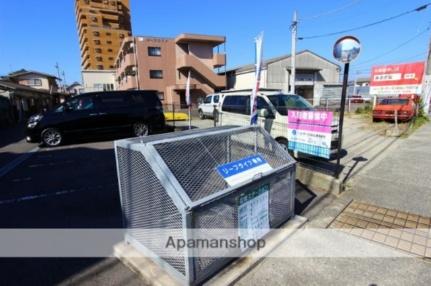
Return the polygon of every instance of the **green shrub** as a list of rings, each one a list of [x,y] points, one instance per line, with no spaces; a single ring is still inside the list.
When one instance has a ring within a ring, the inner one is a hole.
[[[364,108],[364,112],[367,113],[371,113],[372,111],[372,106],[369,104],[367,104]]]
[[[430,121],[430,120],[427,114],[425,113],[424,108],[424,103],[422,98],[420,98],[419,105],[418,113],[417,114],[413,119],[410,124],[409,128],[410,130],[409,134],[413,132],[425,124]]]

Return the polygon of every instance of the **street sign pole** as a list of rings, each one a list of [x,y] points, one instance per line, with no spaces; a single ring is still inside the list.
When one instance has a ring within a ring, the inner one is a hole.
[[[337,159],[337,179],[339,176],[340,164],[342,145],[343,131],[344,117],[345,109],[346,97],[348,81],[349,68],[350,64],[349,63],[345,63],[344,68],[343,85],[342,87],[341,102],[339,120],[339,136],[338,140]]]
[[[343,133],[344,117],[346,101],[346,95],[347,91],[349,70],[350,62],[356,59],[360,52],[361,48],[360,43],[358,39],[352,36],[346,36],[337,40],[334,46],[333,53],[334,57],[340,62],[344,63],[344,73],[342,90],[341,97],[341,102],[339,119],[338,132],[338,140],[336,172],[336,178],[339,178],[341,171],[341,166],[340,162],[342,149]]]

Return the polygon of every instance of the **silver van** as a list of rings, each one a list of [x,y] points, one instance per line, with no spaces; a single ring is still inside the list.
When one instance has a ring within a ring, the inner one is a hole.
[[[293,94],[284,94],[277,90],[263,90],[258,93],[257,101],[258,119],[258,124],[264,128],[273,138],[287,149],[288,143],[288,109],[313,110],[313,106],[301,96]],[[218,93],[220,97],[218,124],[221,126],[226,125],[250,125],[250,99],[252,90],[235,90],[233,91],[226,91]],[[338,144],[338,122],[332,123],[332,131],[331,154],[336,153]]]

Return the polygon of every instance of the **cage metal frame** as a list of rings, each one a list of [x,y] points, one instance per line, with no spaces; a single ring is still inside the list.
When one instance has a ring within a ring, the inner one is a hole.
[[[292,159],[289,163],[264,173],[258,178],[253,178],[242,183],[216,192],[208,196],[192,201],[179,182],[162,158],[154,146],[158,144],[173,142],[211,135],[224,134],[247,131],[251,130],[257,133],[260,132],[267,136],[271,137],[264,129],[258,126],[248,126],[244,127],[230,126],[225,126],[206,129],[197,129],[176,133],[156,135],[151,136],[118,140],[114,142],[114,146],[116,161],[118,183],[120,191],[120,200],[122,211],[123,227],[126,227],[126,220],[124,211],[125,207],[121,192],[121,180],[118,147],[141,153],[152,169],[157,178],[181,215],[182,225],[182,233],[185,240],[193,236],[190,230],[194,227],[192,218],[193,212],[225,197],[233,194],[239,190],[245,190],[251,186],[255,185],[264,180],[270,180],[282,174],[289,173],[289,188],[291,193],[290,204],[291,214],[289,218],[293,216],[294,206],[296,161]],[[177,281],[186,285],[195,285],[203,282],[222,269],[228,263],[236,258],[225,258],[215,262],[210,268],[203,271],[197,275],[193,255],[189,249],[184,250],[184,255],[185,273],[182,273],[168,262],[136,239],[127,227],[125,233],[125,242],[131,245],[140,252],[151,257],[159,266],[173,276]],[[281,223],[273,227],[280,227]],[[278,144],[274,139],[271,140]]]

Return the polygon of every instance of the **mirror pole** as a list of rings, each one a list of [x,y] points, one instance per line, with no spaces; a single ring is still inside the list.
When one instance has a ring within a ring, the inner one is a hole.
[[[345,63],[344,68],[343,85],[342,87],[341,102],[339,120],[338,142],[337,157],[337,166],[336,177],[339,178],[340,172],[340,164],[342,145],[343,128],[346,97],[348,81],[349,67],[349,63]]]

